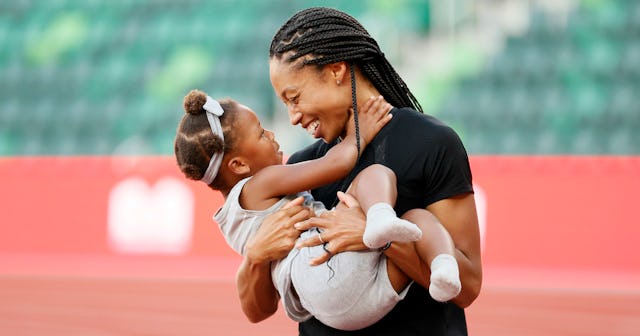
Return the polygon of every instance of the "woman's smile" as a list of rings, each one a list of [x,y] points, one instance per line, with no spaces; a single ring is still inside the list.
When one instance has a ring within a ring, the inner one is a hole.
[[[320,124],[320,121],[318,120],[314,120],[305,127],[305,128],[309,134],[315,138],[319,137],[317,135]]]

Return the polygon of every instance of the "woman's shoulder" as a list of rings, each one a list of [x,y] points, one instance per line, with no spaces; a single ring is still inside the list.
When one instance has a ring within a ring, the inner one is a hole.
[[[391,110],[394,120],[398,121],[397,126],[413,126],[410,128],[415,128],[416,124],[424,127],[441,128],[449,128],[446,124],[432,115],[426,114],[407,107],[401,108],[395,108]]]
[[[455,130],[439,119],[431,115],[425,114],[410,108],[395,108],[390,112],[394,114],[389,130],[390,134],[405,134],[399,139],[424,139],[430,142],[434,141],[439,142],[445,140],[452,140],[457,141],[459,138]]]

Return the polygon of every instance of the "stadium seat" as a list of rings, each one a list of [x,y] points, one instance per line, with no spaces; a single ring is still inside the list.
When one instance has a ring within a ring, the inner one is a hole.
[[[417,0],[366,2],[333,0],[293,2],[286,0],[248,2],[229,0],[160,0],[90,1],[53,0],[49,1],[0,1],[0,155],[63,155],[109,154],[132,150],[140,154],[171,154],[176,125],[183,113],[180,103],[184,94],[193,88],[202,88],[215,97],[232,97],[252,107],[261,117],[272,118],[277,103],[268,79],[267,49],[273,33],[290,14],[301,8],[318,5],[342,8],[360,18],[376,32],[412,33],[419,37],[430,30],[429,2]],[[640,119],[640,2],[629,0],[580,2],[565,24],[532,3],[528,31],[521,35],[508,37],[502,50],[491,56],[477,73],[462,76],[446,84],[448,95],[433,100],[433,113],[462,132],[471,154],[559,154],[639,154]],[[627,128],[619,132],[615,128],[621,125]]]

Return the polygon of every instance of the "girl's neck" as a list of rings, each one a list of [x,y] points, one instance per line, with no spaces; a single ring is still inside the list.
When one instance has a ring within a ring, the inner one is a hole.
[[[222,194],[224,199],[226,200],[230,192],[230,189],[225,188],[224,190],[219,190],[221,194]]]
[[[229,174],[220,172],[222,173],[221,179],[220,188],[216,189],[220,192],[221,192],[225,199],[226,199],[232,189],[238,182],[242,180],[242,177],[234,176],[236,175],[230,176],[229,175]]]

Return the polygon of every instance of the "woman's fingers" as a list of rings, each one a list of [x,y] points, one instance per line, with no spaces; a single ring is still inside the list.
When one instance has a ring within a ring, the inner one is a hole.
[[[330,225],[332,223],[325,218],[326,217],[321,216],[319,217],[311,217],[305,220],[300,221],[294,225],[296,229],[300,230],[301,231],[305,231],[311,228],[316,227],[323,229]]]
[[[280,210],[266,217],[263,223],[253,235],[248,239],[245,249],[246,257],[257,262],[261,262],[266,260],[270,261],[280,259],[286,256],[293,247],[301,232],[294,228],[294,224],[310,217],[313,212],[307,208],[297,205],[286,209]]]
[[[296,206],[302,205],[304,201],[304,199],[301,195],[293,200],[285,204],[282,208],[283,209],[287,209]]]
[[[305,207],[299,206],[296,207],[291,209],[300,209],[296,212],[290,218],[290,225],[292,225],[295,227],[295,224],[306,220],[310,218],[312,218],[313,214],[311,210]],[[296,228],[296,229],[300,230],[297,227]]]
[[[351,195],[338,190],[337,195],[338,199],[343,203],[349,208],[358,207],[360,206],[358,201]]]
[[[270,226],[268,225],[276,226],[287,229],[292,227],[297,223],[306,220],[312,216],[311,210],[306,207],[299,205],[290,205],[288,208],[279,210],[279,211],[267,217],[264,221],[262,226]]]
[[[330,240],[329,236],[326,232],[322,232],[322,234],[312,236],[303,240],[299,240],[295,245],[295,248],[313,247],[314,246],[326,244],[330,242]]]
[[[329,244],[325,244],[323,247],[325,251],[326,252],[322,255],[316,258],[311,260],[309,264],[313,266],[317,266],[322,264],[328,261],[333,255],[330,248],[331,248]]]
[[[299,239],[294,246],[299,249],[307,247],[322,246],[325,252],[320,255],[316,258],[310,261],[310,265],[318,265],[324,263],[333,255],[346,251],[360,251],[368,249],[362,241],[362,235],[364,231],[365,223],[365,217],[356,200],[348,194],[343,193],[339,193],[338,197],[347,207],[339,207],[332,211],[324,212],[321,216],[313,217],[295,224],[296,229],[303,231],[313,228],[318,228],[321,233],[313,235],[303,240]]]

